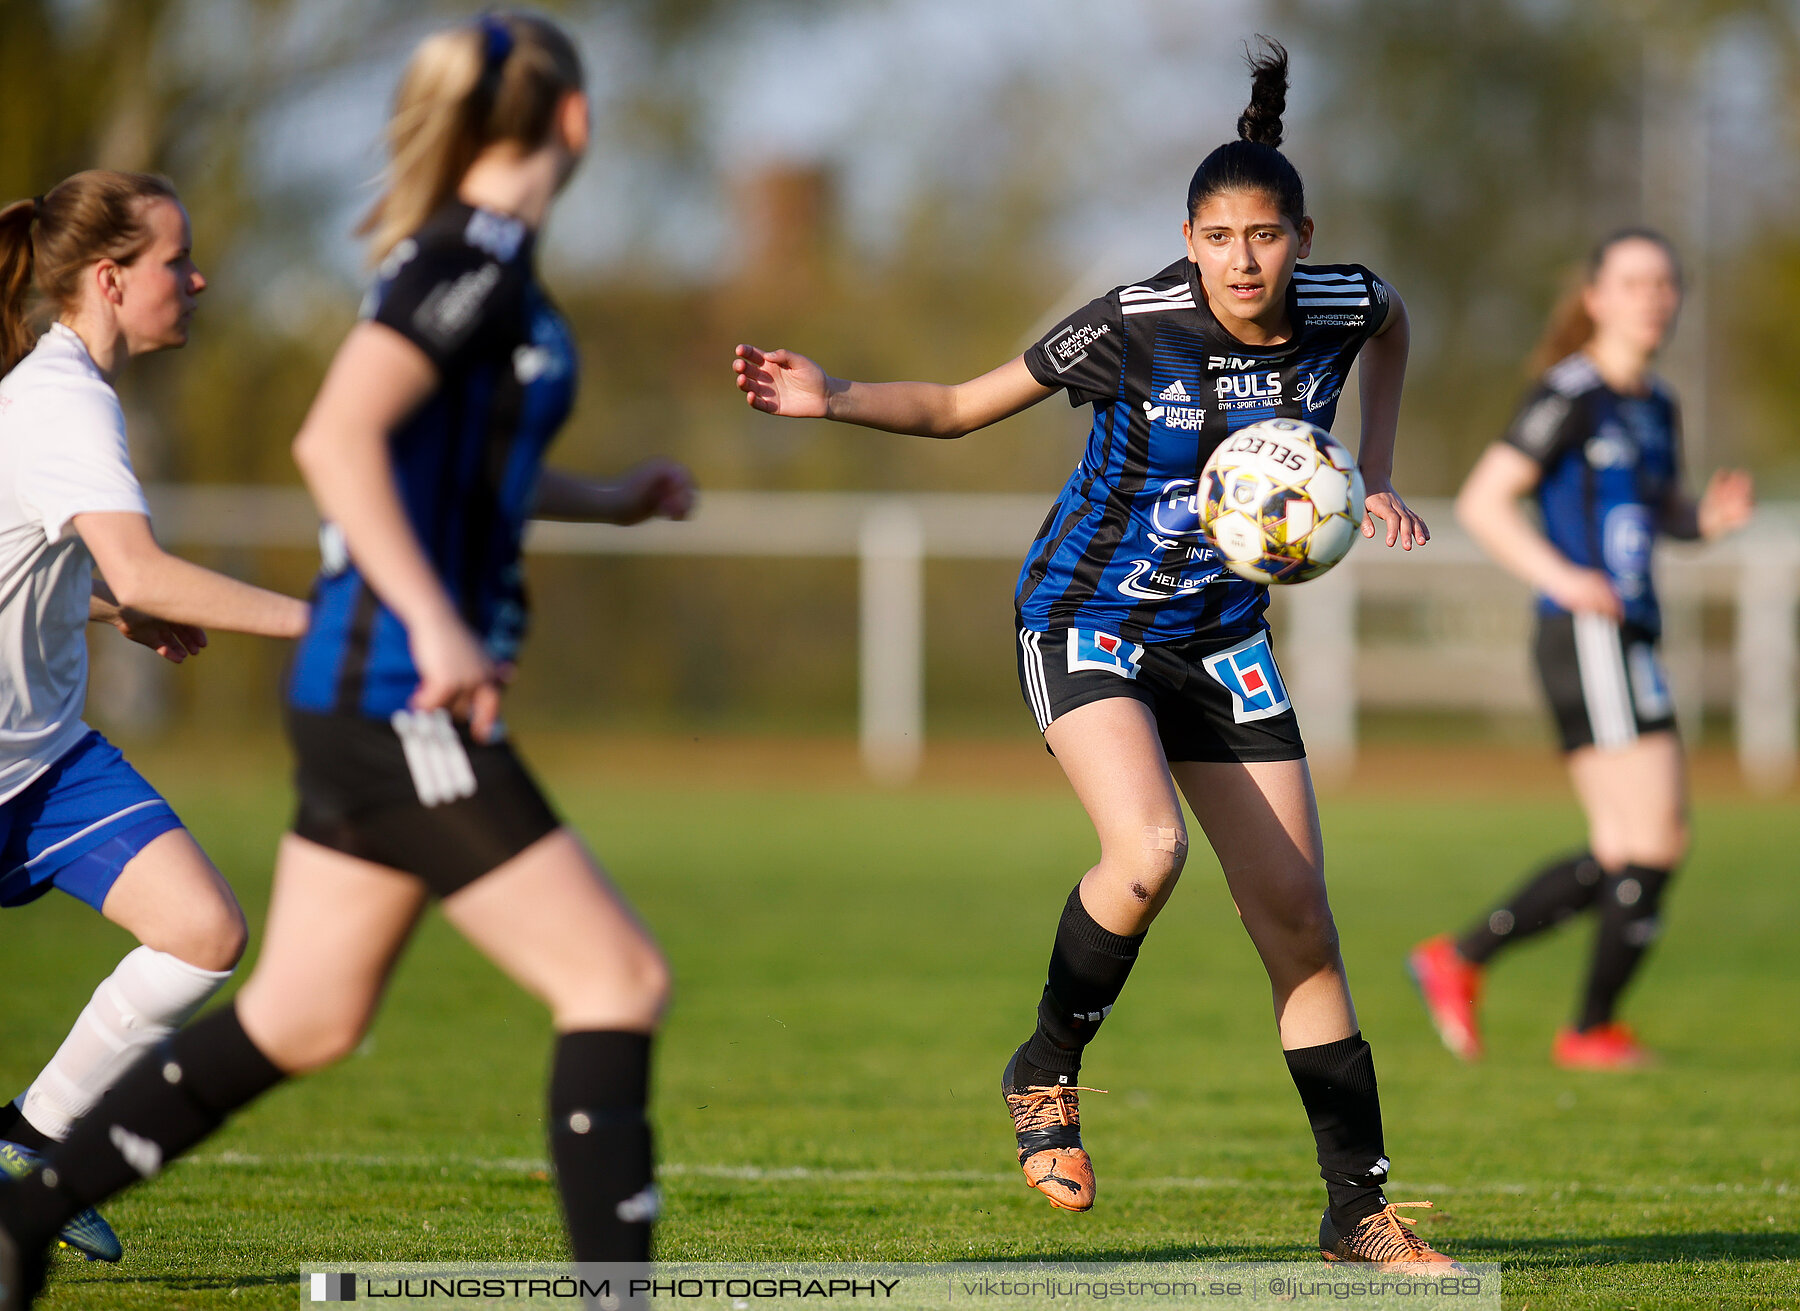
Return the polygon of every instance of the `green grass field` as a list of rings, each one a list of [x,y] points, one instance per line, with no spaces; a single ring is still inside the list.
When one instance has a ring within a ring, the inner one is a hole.
[[[1322,1198],[1303,1116],[1275,1044],[1265,983],[1209,857],[1198,851],[1083,1075],[1112,1094],[1083,1101],[1101,1200],[1085,1217],[1056,1212],[1021,1183],[996,1085],[1001,1062],[1028,1029],[1057,908],[1094,846],[1074,799],[1055,789],[924,788],[903,792],[620,781],[548,769],[559,799],[660,933],[678,970],[679,994],[661,1049],[655,1102],[667,1209],[658,1249],[669,1259],[1308,1259]],[[1697,807],[1697,854],[1675,891],[1667,934],[1627,1009],[1667,1062],[1657,1073],[1585,1077],[1552,1069],[1546,1047],[1571,1006],[1587,928],[1519,949],[1492,976],[1487,1064],[1460,1067],[1431,1036],[1399,962],[1412,940],[1460,921],[1535,860],[1577,838],[1576,813],[1564,799],[1407,799],[1326,804],[1333,896],[1362,1018],[1381,1070],[1395,1198],[1436,1201],[1422,1231],[1454,1256],[1503,1263],[1508,1308],[1800,1306],[1800,947],[1795,938],[1800,810],[1713,800]],[[274,1092],[187,1160],[107,1208],[129,1251],[117,1268],[61,1259],[48,1308],[292,1306],[298,1269],[339,1260],[554,1259],[562,1243],[539,1124],[550,1031],[543,1014],[433,917],[420,933],[366,1049],[336,1069]],[[130,940],[77,904],[56,896],[8,915],[0,981],[8,1001],[0,1087],[22,1087]],[[289,804],[276,769],[179,768],[143,759],[260,920],[268,861]]]

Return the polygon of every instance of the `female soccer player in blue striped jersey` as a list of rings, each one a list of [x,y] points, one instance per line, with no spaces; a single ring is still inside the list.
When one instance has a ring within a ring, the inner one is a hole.
[[[651,1039],[667,994],[667,970],[657,946],[574,834],[562,826],[505,737],[498,714],[502,682],[525,626],[520,541],[527,515],[629,523],[688,512],[692,481],[678,464],[653,460],[614,484],[546,470],[541,461],[573,402],[576,367],[569,330],[535,276],[536,234],[585,148],[590,128],[579,54],[563,30],[536,15],[492,14],[427,38],[408,64],[389,129],[390,175],[366,226],[380,271],[363,318],[341,346],[295,444],[295,456],[324,515],[323,568],[288,687],[289,728],[297,756],[298,814],[279,856],[266,935],[256,968],[234,1003],[184,1030],[134,1068],[35,1175],[0,1194],[0,1252],[28,1287],[37,1250],[68,1214],[150,1174],[282,1078],[337,1060],[357,1046],[427,898],[440,897],[446,919],[550,1009],[557,1034],[549,1092],[551,1154],[577,1260],[646,1261],[657,1204],[646,1110]]]
[[[193,261],[188,220],[172,185],[164,178],[92,169],[0,211],[0,659],[0,906],[20,906],[55,888],[92,906],[141,942],[97,989],[50,1062],[17,1100],[0,1107],[0,1171],[22,1173],[113,1085],[137,1056],[192,1016],[226,982],[246,942],[245,921],[230,888],[158,793],[82,717],[87,688],[86,623],[103,620],[178,663],[204,647],[207,627],[294,638],[306,624],[306,604],[214,573],[163,552],[152,534],[147,502],[130,463],[123,410],[113,384],[133,358],[183,346],[204,280]],[[105,1222],[90,1210],[72,1219],[62,1237],[91,1259],[118,1260],[121,1246]],[[55,318],[33,341],[27,296],[33,289]]]
[[[1556,1035],[1551,1056],[1566,1067],[1616,1069],[1646,1064],[1650,1054],[1614,1015],[1619,999],[1656,934],[1663,891],[1687,849],[1684,770],[1668,687],[1656,652],[1661,617],[1649,567],[1656,536],[1714,539],[1747,523],[1753,504],[1751,480],[1743,472],[1720,471],[1696,503],[1682,487],[1677,404],[1652,367],[1674,324],[1682,295],[1676,253],[1660,234],[1634,228],[1611,235],[1591,255],[1582,287],[1557,310],[1538,354],[1541,378],[1505,436],[1482,456],[1459,494],[1458,516],[1495,561],[1539,591],[1536,661],[1589,830],[1589,847],[1546,866],[1458,938],[1439,936],[1417,946],[1408,961],[1435,1025],[1450,1051],[1473,1061],[1483,1052],[1476,1014],[1485,966],[1498,952],[1589,909],[1597,913],[1597,937],[1575,1023]],[[1519,507],[1527,495],[1538,502],[1541,529]]]
[[[1281,1044],[1314,1131],[1329,1198],[1319,1241],[1328,1258],[1388,1262],[1446,1261],[1414,1235],[1381,1193],[1388,1169],[1372,1057],[1357,1025],[1326,893],[1318,818],[1301,736],[1267,640],[1266,589],[1230,574],[1199,531],[1196,483],[1206,458],[1231,431],[1276,415],[1331,425],[1350,364],[1361,353],[1365,536],[1383,519],[1386,543],[1409,549],[1429,536],[1389,479],[1409,333],[1400,297],[1362,265],[1303,265],[1314,238],[1298,174],[1278,149],[1287,84],[1287,53],[1274,43],[1252,62],[1253,94],[1236,139],[1205,157],[1187,191],[1186,257],[1139,283],[1113,290],[1067,317],[1022,356],[962,385],[843,382],[794,353],[738,347],[737,383],[757,409],[935,437],[960,437],[1061,392],[1094,412],[1087,450],[1046,519],[1018,580],[1017,623],[1020,682],[1039,726],[1099,833],[1101,857],[1069,895],[1057,928],[1034,1031],[1005,1064],[1003,1087],[1027,1181],[1061,1209],[1088,1210],[1097,1188],[1079,1133],[1077,1085],[1084,1050],[1119,997],[1149,927],[1172,892],[1188,851],[1181,795],[1199,819],[1270,978]]]

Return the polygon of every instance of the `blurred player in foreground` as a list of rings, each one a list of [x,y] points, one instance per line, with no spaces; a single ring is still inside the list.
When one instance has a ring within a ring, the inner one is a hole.
[[[1398,1264],[1444,1262],[1382,1196],[1387,1162],[1373,1059],[1356,1021],[1326,891],[1318,816],[1302,739],[1266,637],[1267,588],[1233,576],[1200,533],[1195,481],[1210,452],[1233,431],[1276,415],[1330,425],[1349,366],[1361,351],[1365,536],[1384,519],[1387,543],[1409,549],[1429,535],[1392,487],[1390,472],[1408,344],[1406,311],[1389,287],[1362,265],[1301,265],[1314,236],[1298,173],[1278,149],[1287,87],[1287,53],[1277,44],[1252,62],[1254,89],[1236,139],[1206,157],[1188,188],[1185,259],[1077,310],[1022,356],[962,385],[848,382],[830,377],[806,357],[740,345],[734,367],[750,404],[771,414],[822,417],[921,436],[960,437],[1062,392],[1095,412],[1086,454],[1048,517],[1019,578],[1017,612],[1020,682],[1040,728],[1097,828],[1102,853],[1063,905],[1033,1032],[1006,1063],[1001,1083],[1027,1182],[1063,1210],[1087,1211],[1097,1195],[1093,1167],[1081,1141],[1077,1092],[1082,1053],[1119,997],[1149,928],[1173,891],[1188,852],[1181,794],[1200,820],[1270,979],[1281,1045],[1313,1130],[1329,1201],[1319,1232],[1326,1258]]]
[[[134,357],[184,346],[204,279],[192,260],[189,220],[172,186],[161,177],[94,170],[73,175],[42,195],[0,209],[0,605],[0,906],[20,906],[55,888],[92,906],[141,942],[98,987],[62,1045],[25,1093],[0,1110],[0,1171],[27,1174],[144,1051],[184,1023],[225,983],[244,949],[247,928],[233,892],[166,803],[105,738],[81,720],[87,691],[86,623],[104,621],[177,663],[206,646],[206,627],[293,639],[305,629],[306,604],[217,574],[163,552],[152,534],[148,506],[129,460],[123,412],[113,384]],[[84,1208],[62,1231],[63,1240],[92,1259],[118,1260],[119,1241],[99,1215]],[[30,295],[55,317],[33,342]]]
[[[1669,690],[1657,653],[1661,619],[1650,568],[1656,536],[1715,539],[1746,524],[1754,506],[1751,479],[1740,471],[1719,471],[1697,502],[1682,489],[1677,402],[1652,367],[1674,326],[1683,293],[1678,261],[1666,238],[1634,228],[1607,237],[1590,256],[1583,284],[1556,310],[1539,353],[1540,381],[1505,436],[1482,455],[1457,498],[1459,519],[1495,561],[1539,591],[1535,659],[1588,828],[1588,848],[1551,862],[1457,938],[1442,934],[1415,947],[1408,965],[1445,1046],[1467,1061],[1483,1054],[1477,1015],[1485,968],[1499,952],[1585,911],[1594,910],[1598,925],[1588,975],[1574,1023],[1556,1034],[1551,1059],[1568,1068],[1620,1069],[1645,1065],[1651,1055],[1614,1013],[1659,928],[1660,901],[1688,846],[1684,770]],[[1541,529],[1520,508],[1528,495],[1538,503]]]
[[[528,514],[623,523],[688,513],[693,485],[679,465],[653,461],[613,485],[542,469],[542,455],[573,405],[575,364],[569,330],[535,279],[536,234],[587,145],[590,119],[578,52],[562,29],[535,15],[493,15],[428,37],[406,68],[389,131],[389,180],[366,224],[380,271],[364,317],[343,343],[295,443],[295,456],[327,522],[313,612],[287,687],[289,729],[297,757],[298,815],[278,857],[265,945],[236,1002],[180,1032],[133,1069],[36,1174],[0,1192],[0,1276],[18,1304],[45,1242],[72,1213],[152,1174],[281,1079],[340,1059],[360,1043],[389,973],[430,896],[471,942],[551,1010],[557,1036],[549,1090],[550,1148],[576,1260],[646,1261],[658,1206],[646,1112],[651,1040],[667,996],[667,969],[658,948],[576,836],[561,824],[505,738],[498,715],[503,681],[525,627],[519,544]]]

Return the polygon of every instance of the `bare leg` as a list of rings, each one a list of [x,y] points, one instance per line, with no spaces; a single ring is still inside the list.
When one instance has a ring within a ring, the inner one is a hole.
[[[1685,766],[1679,742],[1673,733],[1656,731],[1620,749],[1580,748],[1568,754],[1568,769],[1589,825],[1591,850],[1604,868],[1614,870],[1633,864],[1668,869],[1680,864],[1687,852],[1688,838]]]
[[[229,885],[185,829],[174,829],[157,836],[125,865],[102,905],[102,915],[132,933],[144,946],[173,955],[203,970],[230,971],[241,956],[248,938],[244,915]]]
[[[355,1049],[373,1016],[390,973],[426,902],[426,889],[419,879],[330,849],[290,834],[282,840],[264,943],[254,971],[235,1001],[246,1034],[271,1062],[288,1074],[311,1070],[340,1058]]]
[[[558,1032],[603,1029],[647,1033],[655,1028],[669,994],[669,971],[655,942],[579,840],[563,828],[543,838],[503,866],[448,897],[444,903],[445,918],[524,989],[549,1005]]]
[[[1360,1037],[1323,878],[1323,849],[1309,769],[1304,761],[1176,764],[1175,773],[1218,857],[1242,920],[1268,972],[1284,1058],[1307,1113],[1330,1203],[1320,1236],[1322,1251],[1339,1257],[1366,1247],[1371,1224],[1409,1246],[1381,1191],[1388,1169],[1376,1076],[1370,1046]]]
[[[1173,890],[1187,852],[1185,825],[1150,709],[1132,698],[1113,698],[1078,707],[1053,721],[1045,735],[1094,825],[1101,844],[1100,860],[1085,875],[1063,909],[1052,946],[1047,981],[1038,1004],[1036,1028],[1007,1064],[1002,1081],[1027,1182],[1060,1208],[1081,1211],[1092,1206],[1096,1193],[1092,1164],[1080,1142],[1077,1088],[1081,1055],[1121,992],[1145,933]]]
[[[239,1000],[178,1031],[123,1073],[106,1098],[73,1126],[68,1138],[15,1196],[19,1209],[6,1223],[16,1241],[39,1244],[77,1212],[150,1175],[212,1133],[227,1117],[289,1074],[317,1066],[351,1051],[365,1028],[390,970],[425,901],[425,889],[418,880],[289,836],[280,849],[264,951]]]
[[[1128,936],[1146,931],[1170,896],[1185,862],[1188,843],[1184,819],[1150,709],[1132,698],[1112,698],[1080,707],[1055,720],[1044,735],[1094,825],[1101,844],[1100,860],[1081,880],[1081,900],[1096,921],[1112,933]]]
[[[1283,1048],[1313,1047],[1348,1037],[1358,1029],[1324,883],[1322,841],[1309,771],[1305,760],[1243,763],[1178,763],[1172,768],[1221,864],[1237,909],[1269,976]]]

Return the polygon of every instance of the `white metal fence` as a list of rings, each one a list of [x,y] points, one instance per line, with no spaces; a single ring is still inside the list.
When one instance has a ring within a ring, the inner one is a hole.
[[[1434,541],[1409,554],[1360,543],[1331,575],[1277,592],[1273,620],[1280,657],[1318,769],[1343,769],[1355,755],[1359,708],[1505,713],[1535,709],[1537,696],[1528,667],[1529,599],[1525,589],[1489,563],[1455,525],[1447,502],[1420,503]],[[860,563],[860,732],[864,764],[876,779],[902,782],[917,769],[925,737],[924,604],[926,559],[1020,561],[1050,504],[1047,495],[719,492],[705,496],[693,520],[632,527],[539,522],[530,531],[528,550],[556,554],[855,558]],[[1778,790],[1793,778],[1800,741],[1796,687],[1800,657],[1800,506],[1765,506],[1751,529],[1723,543],[1668,546],[1661,552],[1659,583],[1666,613],[1665,651],[1679,714],[1690,725],[1710,706],[1731,711],[1745,782],[1756,790]],[[170,543],[246,548],[306,545],[317,523],[306,497],[297,490],[237,487],[160,487],[150,494],[159,532]]]

